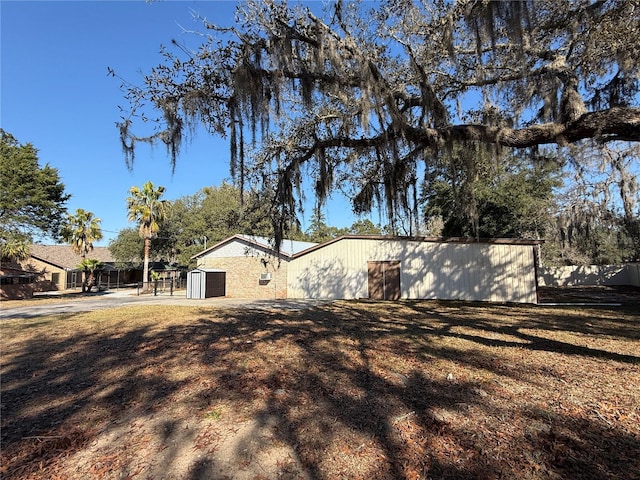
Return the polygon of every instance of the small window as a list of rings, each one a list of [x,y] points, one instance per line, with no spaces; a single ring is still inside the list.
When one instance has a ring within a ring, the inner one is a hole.
[[[51,282],[56,285],[59,284],[60,280],[60,273],[58,272],[56,272],[51,274]]]

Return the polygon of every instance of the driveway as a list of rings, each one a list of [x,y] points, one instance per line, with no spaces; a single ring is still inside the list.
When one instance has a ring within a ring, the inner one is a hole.
[[[0,319],[32,318],[40,316],[74,313],[132,305],[171,305],[194,306],[209,308],[235,308],[269,310],[305,310],[315,306],[329,303],[333,300],[299,299],[243,299],[218,297],[203,299],[187,299],[184,291],[176,291],[173,295],[165,294],[159,294],[155,296],[150,294],[138,295],[130,290],[118,290],[104,292],[81,298],[76,297],[70,298],[60,297],[59,301],[49,301],[38,304],[31,303],[24,306],[14,306],[14,301],[9,309],[0,304]]]

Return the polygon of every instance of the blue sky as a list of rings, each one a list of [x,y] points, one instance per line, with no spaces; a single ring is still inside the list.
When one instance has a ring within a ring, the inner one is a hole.
[[[133,84],[161,60],[159,50],[161,45],[169,45],[172,38],[193,43],[183,32],[183,28],[197,30],[201,24],[192,17],[192,11],[198,12],[209,20],[222,25],[232,24],[236,2],[232,1],[53,1],[21,1],[1,0],[0,5],[1,33],[0,126],[22,143],[32,143],[39,151],[39,162],[57,168],[71,198],[67,205],[70,213],[79,208],[91,211],[102,220],[101,224],[105,238],[98,245],[105,245],[128,225],[125,203],[129,188],[150,181],[166,188],[165,198],[171,200],[196,193],[202,187],[219,185],[224,179],[229,180],[229,150],[226,140],[199,134],[184,146],[173,174],[164,147],[142,147],[137,152],[133,171],[128,170],[120,147],[116,123],[120,117],[118,106],[127,106],[119,80],[107,75],[108,66]],[[325,208],[326,223],[340,227],[351,225],[355,219],[347,206],[337,198]],[[308,224],[310,212],[306,212],[303,227]]]

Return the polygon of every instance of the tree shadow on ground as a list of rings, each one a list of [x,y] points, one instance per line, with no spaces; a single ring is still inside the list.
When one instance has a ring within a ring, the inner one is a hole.
[[[4,478],[45,478],[65,467],[63,462],[117,431],[125,431],[120,449],[110,445],[102,456],[92,459],[94,477],[99,470],[108,478],[233,478],[220,455],[222,423],[203,422],[205,413],[219,410],[239,431],[231,456],[239,472],[246,471],[268,442],[285,447],[292,459],[275,471],[280,478],[364,478],[387,479],[442,478],[634,478],[640,470],[640,431],[634,406],[639,402],[640,357],[628,348],[639,337],[640,327],[633,313],[590,308],[589,327],[574,311],[559,309],[511,308],[454,302],[339,302],[305,311],[198,310],[185,321],[171,320],[171,312],[153,311],[158,319],[128,327],[126,321],[111,327],[62,331],[76,316],[57,317],[54,336],[42,325],[32,328],[28,338],[5,351],[2,374],[2,437]],[[201,452],[182,471],[177,470],[186,450]],[[141,460],[144,442],[158,446],[152,459]]]

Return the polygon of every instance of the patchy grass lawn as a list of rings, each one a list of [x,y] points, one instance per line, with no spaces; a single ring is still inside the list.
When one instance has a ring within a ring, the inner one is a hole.
[[[640,320],[635,308],[548,308],[529,306],[500,306],[452,302],[340,302],[302,312],[225,310],[184,307],[130,307],[79,314],[1,321],[2,349],[2,479],[123,479],[323,479],[513,478],[640,479]]]

